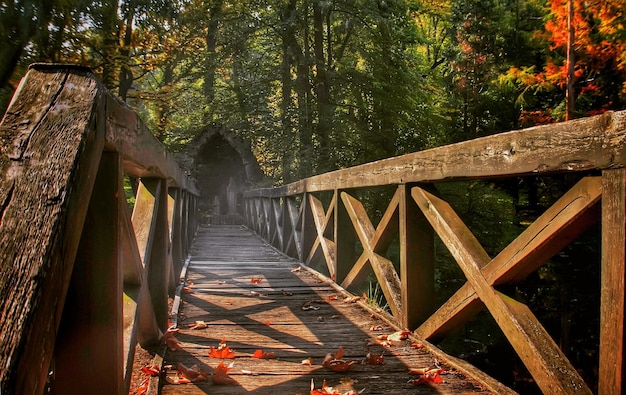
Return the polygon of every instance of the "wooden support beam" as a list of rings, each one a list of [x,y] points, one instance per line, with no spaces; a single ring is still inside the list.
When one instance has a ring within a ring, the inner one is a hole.
[[[48,374],[58,327],[87,209],[86,201],[91,194],[104,143],[104,126],[98,122],[105,118],[105,107],[98,99],[100,87],[86,69],[59,68],[56,72],[40,71],[31,69],[21,83],[0,125],[0,276],[0,299],[2,303],[0,314],[0,390],[4,394],[39,394],[43,392]]]
[[[321,247],[323,254],[329,273],[329,277],[334,280],[336,275],[336,245],[334,241],[327,238],[326,234],[328,230],[332,230],[334,225],[328,226],[333,220],[335,209],[336,198],[331,199],[331,203],[325,212],[322,202],[311,194],[309,198],[310,207],[317,236],[306,260],[306,264],[310,264],[318,248]]]
[[[123,195],[121,179],[121,160],[117,153],[104,153],[95,183],[68,292],[55,348],[53,371],[50,387],[52,394],[86,393],[108,395],[125,393],[123,374],[123,340],[122,281],[120,208],[118,195]]]
[[[362,270],[367,261],[373,270],[393,315],[400,323],[403,319],[402,291],[400,278],[394,267],[393,262],[379,253],[382,245],[385,252],[391,240],[392,229],[397,232],[398,226],[389,226],[392,218],[398,219],[398,207],[400,199],[400,194],[397,190],[377,229],[373,226],[361,202],[344,192],[341,197],[347,211],[351,219],[357,235],[363,247],[363,252],[357,263],[344,280],[344,283],[352,281]],[[393,221],[395,225],[398,221]]]
[[[341,191],[335,191],[333,198],[335,201],[334,239],[336,247],[336,276],[335,281],[340,284],[349,272],[356,259],[356,253],[355,249],[356,237],[349,214],[344,204],[339,200],[341,195]]]
[[[402,309],[400,322],[403,327],[413,330],[430,316],[434,310],[435,294],[435,270],[434,231],[410,195],[410,187],[406,185],[398,185],[399,201],[399,232],[400,254],[401,305]]]
[[[482,269],[482,273],[491,285],[501,284],[524,279],[529,274],[535,271],[549,259],[573,241],[592,224],[597,222],[599,217],[598,204],[601,194],[601,179],[597,177],[586,177],[576,184]],[[455,330],[481,311],[484,306],[478,298],[472,286],[466,283],[451,297],[425,322],[416,331],[417,335],[426,339],[438,339]]]
[[[626,266],[625,262],[626,254],[625,242],[626,238],[626,194],[625,190],[626,174],[625,169],[605,170],[602,176],[602,244],[601,277],[600,342],[600,349],[598,394],[605,395],[623,393],[624,354],[625,286]]]
[[[530,310],[524,305],[495,290],[481,271],[490,261],[489,257],[476,239],[449,205],[445,202],[420,188],[413,188],[412,194],[418,205],[453,256],[464,273],[470,285],[487,308],[541,389],[546,394],[592,394],[579,374]]]
[[[135,231],[140,254],[144,263],[146,274],[145,280],[147,282],[154,312],[159,327],[163,332],[167,326],[167,316],[168,290],[170,269],[168,262],[169,232],[167,210],[167,188],[165,179],[142,179],[139,185],[132,220]]]

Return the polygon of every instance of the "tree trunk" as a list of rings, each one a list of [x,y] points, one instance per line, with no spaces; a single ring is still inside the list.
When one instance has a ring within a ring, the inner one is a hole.
[[[215,96],[215,78],[217,67],[217,42],[220,20],[222,15],[223,1],[221,0],[215,0],[209,10],[207,31],[206,40],[206,50],[207,54],[205,63],[204,86],[205,103],[207,107],[210,107],[213,103]],[[205,116],[209,116],[208,112]],[[210,121],[210,119],[205,120]]]

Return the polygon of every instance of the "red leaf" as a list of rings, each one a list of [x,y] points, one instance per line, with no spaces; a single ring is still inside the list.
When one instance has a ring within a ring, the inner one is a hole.
[[[183,293],[190,294],[194,293],[194,290],[188,287],[184,286],[182,289]]]
[[[210,346],[209,357],[211,358],[230,359],[234,359],[234,350],[230,349],[226,342],[224,338],[220,343],[217,348]]]
[[[344,352],[343,346],[340,346],[336,354],[328,353],[322,363],[322,366],[326,367],[336,372],[344,372],[351,369],[355,365],[361,362],[354,360],[344,360],[342,359]]]
[[[411,382],[415,385],[422,385],[432,383],[441,383],[444,381],[443,380],[438,373],[439,369],[434,369],[427,372],[418,379],[416,380],[411,380]]]
[[[274,359],[275,357],[275,353],[273,352],[263,352],[263,350],[259,349],[255,351],[255,352],[252,356],[252,358],[263,359]]]
[[[160,375],[161,371],[158,366],[154,365],[152,366],[145,366],[141,369],[143,373],[150,376],[155,377]]]
[[[258,284],[262,282],[263,279],[262,278],[258,278],[254,277],[252,278],[251,278],[250,282],[254,284]]]
[[[175,351],[181,348],[179,341],[174,336],[174,334],[180,332],[180,329],[176,328],[172,329],[168,329],[164,335],[163,334],[162,340],[167,346],[171,351]]]
[[[236,384],[236,381],[229,376],[228,372],[232,367],[234,362],[226,366],[222,360],[215,369],[215,373],[209,377],[214,385],[223,385]]]

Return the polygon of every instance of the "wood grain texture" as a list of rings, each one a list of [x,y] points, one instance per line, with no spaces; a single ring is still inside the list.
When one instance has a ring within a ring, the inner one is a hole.
[[[447,203],[431,194],[419,188],[414,188],[412,195],[423,212],[464,273],[470,285],[487,308],[541,389],[544,394],[591,394],[590,390],[578,373],[528,307],[495,290],[481,271],[491,260],[473,235]]]
[[[208,382],[180,385],[164,384],[161,394],[289,394],[308,393],[312,379],[318,389],[326,379],[329,385],[338,385],[343,378],[353,379],[357,390],[365,389],[366,394],[448,394],[493,393],[454,368],[443,378],[446,383],[417,387],[410,383],[409,367],[431,366],[440,357],[408,347],[409,340],[386,349],[379,345],[367,346],[368,342],[375,342],[376,335],[392,333],[397,330],[354,303],[345,303],[343,294],[303,268],[295,261],[284,256],[242,227],[212,226],[200,228],[192,249],[192,256],[187,278],[194,293],[182,295],[183,302],[179,320],[181,349],[165,354],[165,364],[197,365],[211,372],[222,359],[208,358],[209,350],[223,340],[235,351],[234,365],[230,374],[237,384],[220,386]],[[358,364],[348,372],[336,373],[320,365],[327,353],[335,353],[340,345],[344,347],[346,359],[362,360],[369,351],[376,353],[385,352],[385,365]],[[258,349],[275,353],[276,358],[261,360],[250,357]],[[187,326],[201,320],[208,324],[207,329],[193,330]],[[513,392],[495,383],[499,393]],[[306,358],[312,358],[312,366],[300,364]],[[258,284],[250,281],[253,277],[261,280]],[[306,305],[315,306],[310,310],[302,309]],[[373,331],[371,326],[381,325]]]
[[[626,193],[625,189],[626,175],[623,169],[604,171],[602,178],[602,251],[601,290],[600,364],[602,368],[599,374],[598,394],[615,394],[623,392],[624,351],[624,328],[625,300],[626,250],[625,245],[626,233],[625,229],[626,221]]]
[[[626,111],[606,113],[602,115],[504,133],[399,156],[335,171],[308,178],[278,188],[250,191],[245,196],[280,196],[304,193],[407,183],[529,175],[624,167],[626,163]]]
[[[0,199],[2,203],[0,229],[0,297],[2,308],[0,315],[0,384],[3,393],[37,394],[42,393],[48,371],[69,280],[104,140],[104,129],[96,126],[99,120],[103,122],[104,108],[98,100],[101,88],[88,71],[60,69],[53,72],[30,69],[0,126]]]

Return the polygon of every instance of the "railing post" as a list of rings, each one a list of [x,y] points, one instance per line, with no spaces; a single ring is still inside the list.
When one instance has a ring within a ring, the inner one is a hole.
[[[335,281],[340,284],[344,279],[356,261],[355,246],[356,240],[352,222],[346,209],[340,198],[341,190],[336,190],[333,197],[335,201],[334,239],[336,247],[336,266],[335,270],[336,276]]]
[[[625,189],[626,177],[624,169],[603,171],[602,198],[602,244],[601,277],[600,334],[600,348],[598,394],[605,395],[622,393],[623,386],[624,326],[626,255],[625,241],[626,237],[625,227],[626,221],[626,194]]]
[[[84,393],[97,394],[124,394],[123,339],[122,279],[120,210],[124,209],[118,196],[123,195],[120,158],[117,153],[105,152],[102,156],[83,231],[67,295],[60,327],[55,347],[51,393],[56,394]]]
[[[402,312],[401,322],[403,326],[412,330],[416,328],[431,315],[434,309],[435,292],[434,287],[434,232],[430,224],[410,195],[410,187],[403,184],[398,187],[400,192],[399,213],[400,270],[400,276],[402,287]]]
[[[132,218],[133,225],[135,229],[140,254],[144,263],[148,285],[157,322],[160,329],[164,331],[167,326],[168,314],[167,310],[169,278],[170,270],[168,266],[168,256],[169,232],[167,212],[167,188],[166,179],[141,179],[139,186]]]

